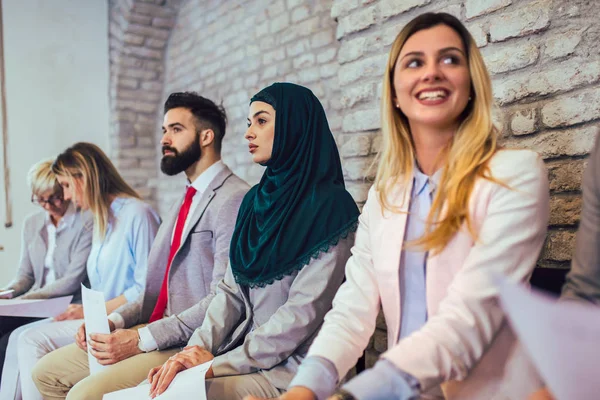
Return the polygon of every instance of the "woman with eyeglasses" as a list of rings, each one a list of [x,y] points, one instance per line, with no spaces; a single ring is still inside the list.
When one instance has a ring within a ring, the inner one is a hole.
[[[73,295],[73,303],[80,302],[80,285],[86,276],[86,264],[91,248],[93,223],[91,214],[77,211],[72,202],[63,198],[63,191],[52,169],[53,160],[45,160],[33,165],[28,174],[28,181],[32,194],[31,201],[44,209],[26,217],[23,226],[20,263],[16,278],[0,292],[10,292],[0,298],[43,299]],[[16,362],[16,346],[9,346],[9,338],[12,331],[38,319],[36,318],[1,316],[0,321],[0,375],[2,372],[5,358]],[[15,372],[6,370],[6,375]],[[67,319],[66,314],[58,318]],[[12,349],[7,355],[7,348]],[[2,379],[11,381],[15,379]]]
[[[103,292],[106,302],[107,315],[121,306],[138,298],[144,290],[149,252],[160,223],[158,215],[149,205],[142,201],[136,191],[126,183],[105,153],[97,146],[91,143],[79,142],[68,148],[58,156],[52,165],[52,170],[61,186],[64,197],[83,210],[89,210],[93,219],[93,233],[91,249],[85,266],[91,289]],[[22,398],[31,400],[43,398],[31,379],[33,367],[45,354],[64,346],[75,342],[75,335],[83,322],[83,306],[73,305],[63,315],[54,318],[55,322],[37,325],[19,332],[17,343],[18,363]],[[1,393],[5,390],[0,388],[0,400],[6,399]]]

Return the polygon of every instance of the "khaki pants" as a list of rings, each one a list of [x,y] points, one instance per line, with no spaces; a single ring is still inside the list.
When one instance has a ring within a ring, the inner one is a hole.
[[[48,400],[61,399],[96,399],[101,400],[104,394],[136,386],[145,380],[150,370],[154,367],[163,364],[168,358],[181,350],[181,348],[175,348],[163,351],[156,351],[140,354],[112,365],[93,376],[89,376],[89,369],[87,353],[79,348],[75,343],[61,348],[46,355],[35,365],[33,372],[33,380],[43,397]],[[144,325],[140,325],[132,329],[139,329]]]
[[[45,400],[51,400],[66,399],[71,400],[101,400],[104,394],[136,386],[145,381],[150,370],[166,362],[168,358],[180,351],[182,348],[177,348],[140,354],[110,366],[94,376],[90,376],[87,353],[79,348],[75,343],[61,348],[46,355],[37,363],[33,371],[33,380]],[[247,395],[269,398],[279,397],[282,392],[276,388],[260,373],[255,373],[246,375],[217,377],[206,381],[207,400],[240,400]],[[140,325],[132,329],[138,329],[146,325]]]
[[[274,387],[261,373],[254,373],[244,375],[217,377],[206,381],[206,388],[207,400],[242,400],[245,396],[250,395],[263,398],[278,398],[283,392]]]

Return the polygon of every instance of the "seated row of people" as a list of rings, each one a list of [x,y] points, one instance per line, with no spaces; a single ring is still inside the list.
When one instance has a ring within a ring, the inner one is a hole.
[[[226,124],[225,110],[195,93],[174,93],[164,104],[161,171],[170,175],[185,172],[189,186],[155,233],[159,219],[122,180],[106,156],[96,146],[78,143],[57,157],[52,166],[65,200],[70,200],[95,222],[92,235],[88,224],[81,223],[88,244],[87,273],[92,288],[105,292],[111,334],[86,333],[80,306],[72,305],[64,322],[39,321],[19,328],[17,348],[24,399],[101,399],[104,394],[150,380],[152,398],[166,391],[177,373],[212,359],[206,382],[207,399],[274,398],[288,399],[412,399],[420,396],[452,399],[523,398],[541,386],[516,340],[497,301],[496,273],[524,283],[529,279],[546,236],[549,208],[548,176],[541,158],[533,151],[500,149],[491,113],[492,95],[490,78],[474,40],[459,20],[445,13],[428,13],[415,18],[401,31],[392,46],[382,86],[382,151],[376,178],[361,214],[345,188],[338,150],[321,103],[309,89],[289,83],[275,83],[251,97],[246,138],[253,161],[266,167],[260,182],[250,189],[220,161],[220,152]],[[345,383],[345,377],[368,345],[381,306],[388,325],[388,349],[374,367]],[[86,349],[107,368],[90,376]],[[75,281],[84,276],[81,260]],[[35,192],[45,201],[51,193]],[[8,385],[3,374],[2,393]]]
[[[53,163],[44,162],[34,167],[32,175],[41,174],[52,186],[52,191],[38,192],[37,202],[45,200],[44,207],[47,212],[34,214],[25,221],[22,256],[17,279],[9,285],[18,295],[26,291],[22,298],[43,298],[74,294],[75,298],[66,312],[53,319],[47,319],[25,325],[30,320],[13,318],[9,329],[4,332],[4,316],[1,322],[8,358],[3,365],[12,364],[13,368],[3,368],[1,398],[13,398],[16,391],[21,388],[23,398],[41,398],[31,379],[31,371],[38,360],[51,351],[74,342],[74,336],[81,324],[83,308],[79,300],[79,290],[82,278],[94,289],[102,292],[107,300],[106,309],[110,312],[142,295],[145,287],[146,268],[149,252],[160,223],[159,217],[122,178],[108,158],[96,145],[79,142],[59,155]],[[67,212],[55,227],[57,216],[64,208],[72,210],[73,217]],[[67,225],[69,217],[78,224]],[[30,240],[37,244],[36,248],[30,247]],[[9,339],[8,335],[18,325]],[[22,382],[17,386],[19,375]],[[42,290],[35,289],[42,284]]]

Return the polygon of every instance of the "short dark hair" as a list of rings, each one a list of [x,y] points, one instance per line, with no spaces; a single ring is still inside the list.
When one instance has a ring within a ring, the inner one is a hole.
[[[212,129],[215,135],[215,150],[220,153],[223,138],[225,135],[227,120],[227,116],[224,107],[216,104],[211,100],[201,96],[195,92],[178,92],[170,94],[164,105],[164,115],[170,110],[176,108],[186,108],[192,113],[198,122],[199,126],[197,126],[198,130],[207,129]]]

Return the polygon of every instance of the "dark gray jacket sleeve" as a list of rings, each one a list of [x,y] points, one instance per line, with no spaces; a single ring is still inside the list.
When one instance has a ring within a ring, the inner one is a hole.
[[[583,183],[583,205],[581,219],[576,239],[576,245],[571,268],[562,291],[562,298],[580,300],[600,304],[600,141],[597,137],[594,149],[589,158],[589,162],[584,174]]]

